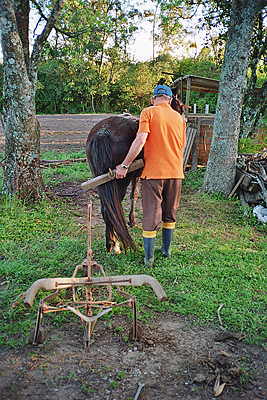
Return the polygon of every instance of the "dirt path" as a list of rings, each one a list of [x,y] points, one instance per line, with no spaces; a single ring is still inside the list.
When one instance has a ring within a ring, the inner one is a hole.
[[[215,399],[214,386],[216,379],[220,378],[220,384],[226,383],[221,394],[218,398],[222,400],[248,400],[267,399],[267,355],[266,346],[249,346],[243,343],[239,335],[228,334],[212,326],[202,327],[193,320],[167,311],[148,323],[141,323],[143,334],[142,341],[133,343],[127,341],[131,320],[124,315],[114,315],[109,322],[99,319],[92,336],[93,342],[89,349],[84,349],[82,325],[78,318],[70,318],[70,322],[58,328],[49,323],[49,318],[44,316],[42,324],[46,339],[43,345],[36,346],[26,345],[23,349],[17,350],[0,348],[0,400],[71,400],[96,399],[105,400],[134,399],[140,381],[146,385],[137,399],[160,400],[208,400]],[[107,115],[55,115],[38,117],[41,124],[41,150],[69,151],[81,149],[92,126]],[[68,198],[77,211],[77,222],[83,223],[86,213],[87,197],[82,193],[79,182],[55,186],[55,192]],[[93,207],[93,221],[96,226],[103,226],[99,206]],[[0,130],[0,147],[4,142]]]

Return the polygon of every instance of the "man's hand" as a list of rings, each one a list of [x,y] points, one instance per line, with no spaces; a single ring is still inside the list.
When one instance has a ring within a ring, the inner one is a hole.
[[[126,175],[128,171],[128,169],[124,169],[121,164],[120,164],[116,166],[116,179],[121,179],[125,178]]]

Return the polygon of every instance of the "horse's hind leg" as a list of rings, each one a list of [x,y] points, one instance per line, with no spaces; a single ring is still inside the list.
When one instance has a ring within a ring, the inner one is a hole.
[[[114,228],[109,219],[106,212],[104,207],[103,207],[101,203],[101,211],[106,227],[106,231],[105,235],[106,239],[106,248],[108,252],[115,254],[120,254],[121,252],[119,243],[116,238]]]
[[[130,195],[131,202],[131,206],[129,214],[129,219],[128,223],[130,227],[136,226],[135,225],[135,210],[136,202],[138,198],[139,194],[138,181],[139,183],[139,176],[135,176],[132,180],[132,189]]]

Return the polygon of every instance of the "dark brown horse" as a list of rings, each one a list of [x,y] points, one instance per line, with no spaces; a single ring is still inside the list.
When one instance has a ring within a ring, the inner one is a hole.
[[[112,116],[105,119],[96,124],[89,133],[86,144],[86,154],[90,168],[94,177],[105,173],[114,168],[123,161],[137,133],[139,123],[139,119],[129,115],[122,115],[118,116]],[[121,203],[126,193],[127,188],[132,182],[131,199],[131,208],[129,214],[129,227],[135,226],[135,205],[139,194],[138,185],[139,178],[141,174],[141,169],[127,174],[125,178],[121,180],[114,180],[97,187],[101,205],[101,211],[106,227],[106,247],[109,252],[120,253],[120,246],[117,239],[118,238],[122,244],[125,250],[129,247],[135,250],[135,244],[128,230]],[[184,106],[180,99],[173,97],[171,106],[182,115],[184,112]],[[137,158],[143,158],[143,152],[141,152]]]

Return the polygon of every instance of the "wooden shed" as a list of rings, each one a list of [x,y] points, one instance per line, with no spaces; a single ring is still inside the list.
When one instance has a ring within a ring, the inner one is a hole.
[[[196,168],[197,164],[206,164],[208,159],[213,132],[213,128],[215,115],[210,113],[206,114],[193,113],[189,112],[188,106],[186,109],[186,117],[188,121],[188,125],[194,127],[197,131],[192,148],[190,159],[192,163],[192,169]],[[180,96],[182,97],[184,91],[186,91],[186,96],[185,105],[190,106],[190,92],[193,91],[209,93],[218,93],[219,89],[219,80],[203,77],[192,75],[185,75],[175,80],[171,85],[171,87],[179,87]],[[260,87],[255,87],[255,94],[259,93]]]

